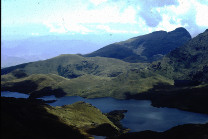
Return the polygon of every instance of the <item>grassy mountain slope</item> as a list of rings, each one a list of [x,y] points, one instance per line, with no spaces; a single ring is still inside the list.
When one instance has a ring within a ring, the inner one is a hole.
[[[128,63],[118,59],[99,57],[84,57],[77,55],[62,55],[48,60],[24,64],[2,69],[1,82],[2,80],[1,88],[2,90],[15,91],[32,94],[33,97],[38,97],[53,94],[57,96],[69,95],[70,96],[79,96],[91,98],[100,97],[106,97],[125,98],[129,96],[144,92],[149,92],[149,90],[154,89],[159,86],[163,88],[164,85],[174,86],[174,80],[193,80],[207,82],[207,77],[208,49],[207,45],[208,39],[208,30],[199,35],[183,46],[171,52],[161,60],[151,64]],[[151,68],[148,68],[150,64]],[[173,87],[169,88],[173,90]]]
[[[94,56],[109,57],[114,58],[121,59],[128,62],[149,62],[154,61],[178,47],[183,45],[191,39],[191,37],[187,30],[184,28],[178,28],[171,32],[161,31],[153,32],[149,34],[141,36],[135,37],[125,41],[112,44],[111,44],[100,49],[92,53],[85,55],[88,57],[96,57]]]
[[[10,74],[6,75],[3,75],[2,78],[2,82],[1,87],[2,91],[5,90],[15,92],[20,92],[32,95],[33,96],[39,97],[47,95],[54,95],[58,97],[63,96],[66,94],[61,88],[58,88],[58,85],[62,82],[69,80],[63,77],[53,74],[35,74],[21,78],[16,78]],[[12,80],[7,80],[10,79]]]
[[[159,73],[175,80],[193,80],[201,82],[208,82],[208,30],[204,31],[206,32],[200,34],[194,38],[185,45],[179,48],[178,48],[171,52],[160,61],[159,62],[155,62],[152,66],[153,70]]]
[[[194,38],[185,45],[172,51],[161,60],[153,63],[149,69],[155,74],[159,74],[168,78],[174,80],[174,86],[167,85],[161,84],[156,85],[144,93],[140,94],[129,94],[126,98],[143,99],[148,99],[152,101],[152,106],[163,107],[169,107],[178,108],[184,110],[203,113],[208,113],[207,108],[208,102],[207,104],[208,92],[208,61],[208,30],[204,31],[206,32],[200,34]]]
[[[171,85],[173,84],[173,81],[159,75],[138,70],[139,69],[132,69],[131,71],[125,72],[121,74],[116,77],[106,77],[91,75],[85,75],[72,79],[65,78],[54,74],[35,74],[19,78],[14,77],[11,73],[6,75],[2,75],[1,90],[19,92],[26,93],[31,95],[31,97],[38,97],[50,95],[54,95],[60,97],[65,95],[72,96],[80,96],[89,98],[104,97],[112,97],[122,99],[126,98],[126,94],[135,94],[147,91],[152,88],[156,85],[161,83]]]
[[[33,139],[38,138],[42,139],[49,138],[54,139],[61,138],[65,139],[66,138],[90,138],[91,135],[88,132],[89,130],[98,128],[102,125],[103,129],[97,133],[99,136],[99,132],[100,132],[107,136],[119,133],[119,129],[108,119],[106,115],[102,114],[102,112],[90,104],[82,102],[77,102],[73,104],[60,107],[54,107],[44,104],[41,100],[27,99],[3,98],[1,100],[1,130],[2,132],[1,137],[6,138],[31,138]]]
[[[88,74],[100,76],[111,77],[116,76],[121,73],[131,68],[139,68],[143,65],[139,64],[132,64],[116,59],[99,57],[87,58],[77,55],[73,55],[67,54],[65,55],[61,55],[57,57],[50,59],[42,61],[35,62],[29,63],[24,64],[11,67],[2,69],[1,74],[6,74],[18,69],[24,70],[24,71],[27,75],[36,74],[48,74],[50,73],[59,75],[68,78],[75,78],[84,75]]]
[[[119,135],[119,129],[108,119],[106,115],[102,114],[101,111],[96,108],[90,104],[82,102],[78,102],[70,105],[66,105],[61,107],[53,107],[46,104],[40,100],[32,99],[23,99],[9,98],[1,97],[1,137],[4,139],[22,138],[39,139],[44,139],[48,138],[53,139],[57,139],[61,138],[63,139],[74,138],[79,139],[92,138],[91,135],[109,136],[107,138],[117,139],[121,139],[138,138],[145,139],[149,138],[154,139],[168,139],[166,138],[174,139],[176,138],[181,139],[188,138],[192,139],[201,138],[206,138],[208,134],[208,124],[192,124],[180,125],[163,132],[147,131],[128,133]],[[115,118],[117,118],[115,114]]]
[[[54,95],[58,97],[66,95],[73,96],[79,96],[91,98],[100,97],[106,97],[125,98],[125,93],[140,93],[145,91],[151,88],[155,85],[161,82],[168,84],[173,84],[172,81],[161,76],[156,74],[150,73],[146,68],[148,64],[130,63],[125,62],[117,59],[109,58],[97,57],[87,58],[77,55],[62,55],[57,57],[43,61],[33,62],[2,69],[1,84],[1,89],[8,91],[13,91],[26,93],[31,95],[31,97],[39,97],[47,95]]]

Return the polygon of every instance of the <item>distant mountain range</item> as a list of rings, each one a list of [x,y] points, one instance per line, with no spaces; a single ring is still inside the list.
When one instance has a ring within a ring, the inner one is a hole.
[[[8,39],[8,37],[2,37],[1,44],[1,54],[2,60],[0,61],[4,64],[1,64],[1,68],[4,67],[14,66],[15,65],[27,62],[33,62],[35,61],[48,59],[57,56],[61,54],[85,54],[90,53],[110,43],[116,42],[122,40],[132,37],[132,35],[114,34],[94,34],[82,35],[74,34],[72,35],[63,35],[37,36],[33,36],[29,38],[21,39],[14,38],[12,39]],[[12,57],[17,57],[15,58],[19,59],[18,61],[14,58]]]
[[[70,38],[61,39],[61,38],[50,36],[44,36],[42,37],[36,37],[23,40],[9,41],[2,41],[2,45],[1,47],[2,53],[1,57],[2,57],[1,61],[2,63],[1,67],[7,67],[28,62],[31,62],[39,60],[43,60],[51,58],[57,56],[61,54],[76,54],[81,53],[79,54],[84,54],[95,51],[97,49],[101,47],[99,44],[96,44],[88,41],[78,40],[70,40]]]
[[[120,42],[111,44],[104,47],[96,51],[86,55],[84,56],[91,57],[99,56],[104,57],[115,58],[123,60],[127,62],[151,62],[157,60],[161,58],[166,54],[178,47],[182,46],[190,40],[191,40],[191,36],[188,31],[184,28],[178,28],[173,31],[169,32],[163,31],[159,31],[153,32],[149,34],[132,38],[125,41]]]
[[[195,86],[208,83],[208,74],[207,70],[208,60],[208,48],[207,44],[208,40],[208,31],[206,30],[205,32],[190,40],[189,33],[183,28],[179,28],[171,32],[156,32],[136,38],[128,42],[140,42],[141,38],[152,38],[148,36],[154,36],[153,39],[147,42],[156,42],[162,37],[156,34],[166,34],[165,40],[159,42],[173,42],[167,45],[176,47],[179,41],[185,43],[184,39],[189,42],[180,47],[179,45],[175,49],[168,53],[170,49],[167,50],[162,54],[169,53],[161,59],[152,63],[133,63],[125,62],[119,58],[95,57],[89,57],[90,55],[86,57],[79,55],[63,55],[50,59],[42,61],[28,63],[2,69],[1,74],[1,90],[16,91],[30,94],[34,97],[38,97],[53,94],[57,96],[67,95],[72,96],[76,95],[89,98],[102,97],[111,97],[124,99],[134,95],[151,91],[159,88],[164,88],[164,86],[168,86],[169,90],[175,88],[174,84],[183,83],[181,84]],[[119,50],[129,49],[124,42],[120,42]],[[115,44],[103,48],[101,49],[106,49],[107,47],[119,49]],[[160,46],[158,41],[158,49],[165,48],[165,46]],[[117,54],[120,51],[111,51]],[[171,41],[167,41],[170,35]],[[173,38],[178,38],[174,42]],[[27,86],[27,90],[23,87],[23,86]],[[136,57],[135,61],[139,60]],[[183,89],[179,87],[178,90]],[[152,50],[147,47],[146,49]],[[139,45],[135,45],[136,48]]]
[[[19,57],[9,56],[2,54],[1,57],[1,68],[9,67],[12,66],[24,63],[31,62],[29,60]]]
[[[50,59],[34,62],[26,63],[1,69],[1,91],[21,92],[31,96],[27,99],[2,98],[3,129],[3,137],[34,137],[59,138],[61,134],[64,137],[80,138],[89,137],[89,134],[107,136],[113,135],[113,138],[157,138],[161,139],[172,138],[207,138],[208,124],[190,124],[178,126],[163,132],[148,131],[125,133],[118,128],[116,122],[119,121],[119,115],[112,115],[114,119],[108,120],[109,116],[102,113],[96,108],[89,104],[78,102],[74,104],[60,107],[52,107],[44,104],[43,100],[35,99],[44,96],[56,95],[56,97],[69,96],[79,96],[88,98],[111,97],[119,99],[140,99],[151,100],[153,106],[160,107],[167,107],[176,108],[189,111],[208,114],[208,49],[208,29],[204,32],[192,39],[187,31],[183,28],[178,28],[171,32],[160,31],[133,38],[126,41],[112,44],[102,48],[90,54],[85,55],[65,54]],[[55,137],[50,131],[56,132]]]

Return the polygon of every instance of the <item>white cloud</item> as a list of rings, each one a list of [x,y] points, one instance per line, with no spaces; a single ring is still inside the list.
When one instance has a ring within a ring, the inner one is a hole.
[[[161,29],[170,31],[179,26],[187,27],[187,29],[193,33],[200,32],[206,27],[208,27],[208,18],[206,17],[208,12],[208,0],[169,0],[162,2],[164,0],[149,0],[145,1],[131,0],[70,0],[55,0],[52,2],[48,0],[41,1],[37,0],[30,2],[26,0],[22,0],[18,1],[3,1],[3,9],[2,16],[4,20],[2,20],[3,26],[10,26],[17,25],[25,26],[22,24],[45,24],[49,32],[58,33],[80,33],[84,34],[91,33],[99,33],[100,31],[108,33],[135,33],[144,34]],[[34,30],[29,32],[41,32],[41,28],[40,31]]]
[[[136,31],[124,30],[119,30],[111,29],[109,26],[105,25],[97,25],[96,28],[102,30],[106,31],[104,32],[113,33],[128,33],[137,34],[140,32]]]
[[[178,19],[172,18],[167,14],[163,14],[162,16],[162,20],[156,28],[156,30],[160,30],[171,31],[178,27],[181,27],[182,26],[180,21],[182,20]],[[171,24],[171,20],[175,21],[174,22],[174,24]]]
[[[102,24],[107,23],[136,23],[136,18],[135,20],[136,14],[136,12],[134,8],[133,7],[129,7],[124,10],[122,11],[124,12],[119,12],[122,10],[118,7],[116,7],[108,5],[109,6],[102,7],[104,8],[88,10],[84,9],[76,11],[73,11],[67,12],[61,17],[64,18],[64,22],[69,23],[79,23],[83,24],[90,23],[98,23]]]
[[[179,6],[170,6],[174,9],[172,9],[175,13],[175,14],[179,15],[177,14],[184,14],[188,12],[191,7],[192,6],[193,6],[191,2],[189,1],[191,0],[178,0],[179,4]]]
[[[66,33],[68,32],[73,33],[77,33],[86,34],[90,32],[92,32],[92,30],[90,30],[86,27],[82,25],[76,24],[71,24],[57,23],[59,24],[53,23],[49,23],[45,22],[44,24],[49,28],[50,32],[57,33]]]
[[[40,35],[38,34],[40,33],[31,33],[31,35],[36,36]]]
[[[108,0],[90,0],[90,2],[91,2],[96,6],[100,5],[102,3],[106,2]]]
[[[59,34],[64,33],[69,32],[65,29],[67,28],[64,28],[64,26],[60,24],[54,24],[46,22],[44,24],[48,27],[50,32],[55,33],[53,32],[57,33],[61,33]]]
[[[200,26],[203,26],[208,27],[208,5],[203,5],[199,3],[195,2],[196,12],[196,24]]]
[[[50,32],[64,33],[68,32],[85,33],[95,32],[97,31],[91,29],[86,25],[90,25],[95,27],[98,24],[102,24],[100,25],[107,24],[112,24],[110,23],[117,24],[135,24],[137,23],[136,18],[136,11],[133,7],[129,6],[124,9],[122,9],[118,6],[112,5],[108,5],[101,8],[90,9],[90,10],[85,8],[83,9],[79,9],[72,11],[68,10],[70,11],[63,12],[60,14],[56,13],[56,15],[52,16],[45,21],[44,22],[50,30]],[[105,29],[106,32],[115,33],[122,33],[133,32],[131,31],[120,30],[110,29]]]
[[[86,34],[90,32],[94,32],[83,25],[77,24],[67,24],[63,26],[68,30],[66,31],[79,33]]]

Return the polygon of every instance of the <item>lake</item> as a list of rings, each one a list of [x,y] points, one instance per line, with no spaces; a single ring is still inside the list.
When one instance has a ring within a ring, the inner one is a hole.
[[[54,106],[60,106],[64,105],[71,104],[78,101],[83,101],[89,103],[98,108],[104,113],[106,113],[115,110],[129,110],[127,111],[129,112],[125,113],[125,117],[121,122],[124,127],[131,129],[130,133],[131,132],[142,131],[146,130],[159,131],[164,131],[171,128],[172,127],[179,125],[190,123],[204,123],[208,122],[208,115],[184,111],[173,108],[158,108],[151,106],[151,102],[147,100],[120,100],[112,98],[106,98],[86,99],[81,97],[75,96],[66,96],[61,98],[57,98],[54,96],[46,96],[40,99],[49,100],[57,100],[56,102],[50,103],[49,104],[49,105]],[[22,98],[26,98],[30,96],[28,95],[16,92],[10,92],[4,91],[6,92],[1,92],[1,96],[10,97]]]

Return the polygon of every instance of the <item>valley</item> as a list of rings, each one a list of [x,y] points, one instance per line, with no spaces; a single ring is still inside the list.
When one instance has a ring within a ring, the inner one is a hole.
[[[208,90],[208,30],[191,39],[190,35],[185,28],[178,28],[170,32],[161,31],[148,34],[129,39],[129,40],[108,45],[96,51],[86,55],[64,54],[50,59],[22,64],[1,69],[1,91],[18,92],[28,94],[29,98],[25,100],[23,99],[2,98],[4,106],[8,108],[9,118],[13,119],[15,124],[18,125],[15,121],[16,117],[12,117],[11,110],[15,109],[16,103],[24,103],[20,108],[26,105],[31,105],[36,107],[36,98],[53,95],[58,98],[69,96],[79,96],[85,98],[102,98],[111,97],[116,99],[127,100],[131,99],[138,100],[151,100],[152,105],[156,107],[162,107],[177,108],[182,110],[205,114],[208,114],[207,106]],[[104,129],[112,131],[111,135],[98,134],[100,135],[118,138],[123,138],[139,136],[143,137],[147,137],[147,133],[156,138],[165,138],[184,130],[184,135],[186,134],[186,130],[193,129],[197,130],[196,134],[205,135],[206,137],[207,124],[197,125],[189,125],[179,126],[164,132],[160,133],[152,131],[147,131],[136,133],[121,134],[124,132],[113,123],[101,112],[90,104],[80,102],[67,106],[53,107],[41,102],[37,102],[37,107],[43,109],[48,113],[56,116],[60,121],[54,120],[49,114],[49,119],[59,124],[59,122],[69,126],[68,128],[73,132],[76,132],[76,136],[85,137],[90,137],[90,133],[96,135]],[[24,123],[23,129],[27,127],[28,125]],[[75,117],[75,124],[68,119],[74,120]],[[8,129],[8,125],[13,123],[5,123]],[[45,113],[41,113],[44,119]],[[92,110],[92,114],[87,112]],[[3,108],[4,112],[7,109]],[[203,128],[203,131],[198,131]],[[39,135],[42,132],[38,131]],[[81,119],[84,117],[88,119]],[[66,114],[68,112],[71,114]]]

